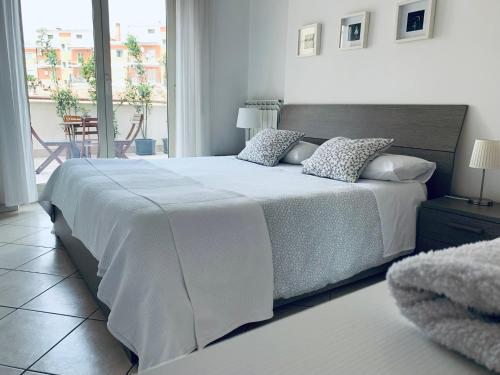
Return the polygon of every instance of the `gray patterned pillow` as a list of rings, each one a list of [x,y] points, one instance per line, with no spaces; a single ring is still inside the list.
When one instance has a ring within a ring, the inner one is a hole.
[[[339,137],[328,140],[318,148],[311,158],[303,162],[303,173],[352,183],[357,182],[361,174],[368,163],[391,146],[394,140],[392,139],[373,138],[369,139],[351,139]]]
[[[248,161],[270,167],[275,166],[286,154],[290,149],[304,137],[304,133],[286,130],[264,129],[248,142],[246,148],[236,157],[239,159]]]

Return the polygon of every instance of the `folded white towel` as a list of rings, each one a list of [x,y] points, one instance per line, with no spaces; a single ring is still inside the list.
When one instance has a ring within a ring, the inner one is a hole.
[[[435,341],[470,358],[494,371],[500,372],[500,239],[488,242],[482,242],[445,250],[420,254],[403,260],[393,265],[388,272],[387,279],[392,293],[403,315],[413,322]]]

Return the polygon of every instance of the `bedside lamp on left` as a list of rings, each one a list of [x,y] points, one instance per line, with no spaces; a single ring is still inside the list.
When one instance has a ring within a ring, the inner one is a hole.
[[[236,127],[245,129],[245,140],[248,141],[250,137],[249,129],[261,128],[262,124],[261,115],[260,110],[256,108],[239,108],[237,123]]]

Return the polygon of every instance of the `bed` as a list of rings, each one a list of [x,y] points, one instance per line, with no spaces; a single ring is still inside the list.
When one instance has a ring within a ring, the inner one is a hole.
[[[49,183],[43,199],[53,216],[56,231],[92,291],[110,310],[107,327],[120,341],[140,358],[140,368],[144,369],[200,348],[245,323],[271,318],[273,306],[324,290],[377,271],[393,260],[414,250],[417,210],[423,199],[449,194],[456,148],[467,110],[467,106],[287,105],[283,110],[279,128],[304,131],[311,142],[320,143],[334,136],[396,138],[390,152],[421,157],[437,163],[437,171],[426,187],[419,183],[398,183],[364,180],[354,185],[301,174],[300,167],[280,164],[272,169],[228,157],[157,161],[89,160],[74,160],[57,170]]]
[[[263,375],[286,374],[291,375],[314,374],[320,375],[335,374],[380,374],[389,375],[412,374],[443,375],[488,375],[493,373],[464,357],[432,342],[400,314],[385,282],[381,282],[350,293],[315,308],[304,311],[234,338],[189,356],[163,364],[144,372],[144,375],[232,374],[249,375]],[[369,309],[361,308],[367,304],[371,305]]]

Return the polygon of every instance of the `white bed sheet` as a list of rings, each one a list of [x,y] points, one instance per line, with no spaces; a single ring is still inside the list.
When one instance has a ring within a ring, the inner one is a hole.
[[[281,199],[314,194],[332,192],[336,187],[346,185],[346,183],[302,174],[302,166],[282,163],[275,167],[271,168],[239,160],[233,156],[207,157],[197,158],[149,160],[156,166],[166,168],[180,174],[197,180],[208,187],[236,192],[261,202],[276,199]],[[399,182],[368,180],[361,179],[355,186],[370,190],[374,195],[376,199],[381,222],[384,247],[383,258],[390,258],[407,251],[415,249],[416,245],[416,230],[417,210],[420,204],[427,199],[426,185],[417,181]]]

